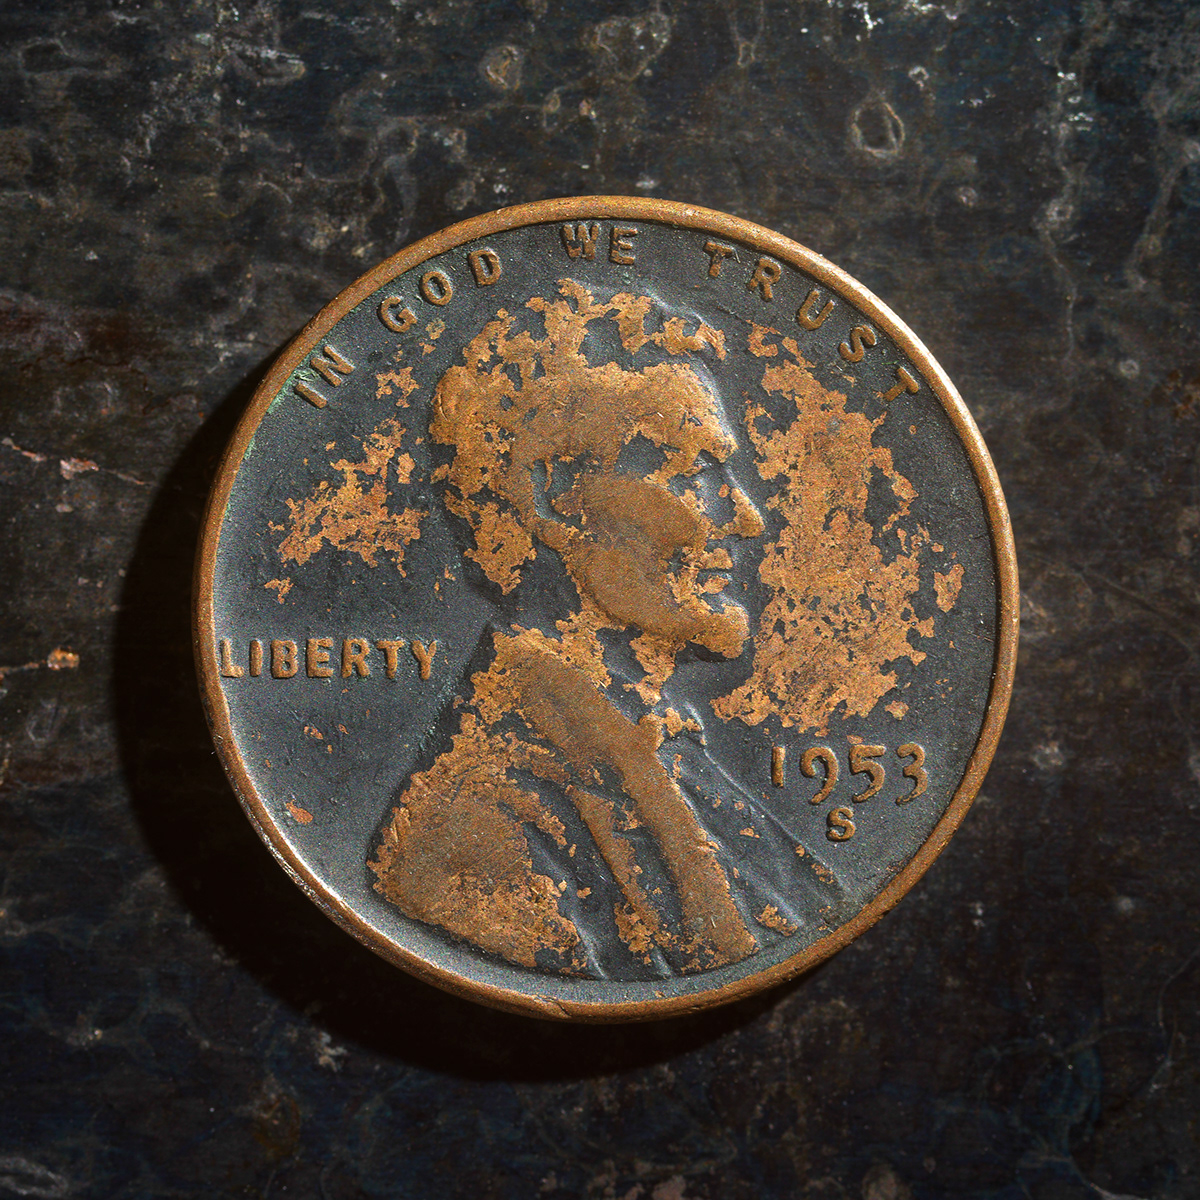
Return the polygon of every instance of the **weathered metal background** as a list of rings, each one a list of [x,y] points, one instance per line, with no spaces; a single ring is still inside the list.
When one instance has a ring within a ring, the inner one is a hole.
[[[1199,563],[1200,11],[1184,0],[711,3],[246,3],[26,3],[0,11],[0,481],[2,877],[0,884],[0,1196],[595,1197],[621,1200],[1192,1197],[1199,1185],[1200,906]],[[608,1029],[549,1026],[451,1001],[380,962],[326,921],[270,862],[219,772],[197,702],[187,621],[191,566],[201,507],[222,444],[269,360],[327,298],[400,245],[470,214],[520,200],[596,192],[663,195],[761,221],[828,255],[900,311],[954,377],[989,441],[1015,521],[1024,585],[1023,648],[1010,724],[978,805],[939,863],[897,911],[832,962],[779,994],[690,1021]]]

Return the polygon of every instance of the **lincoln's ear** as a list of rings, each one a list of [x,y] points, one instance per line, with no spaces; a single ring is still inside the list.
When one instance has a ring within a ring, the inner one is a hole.
[[[476,563],[488,579],[506,595],[512,592],[520,581],[522,564],[535,556],[532,538],[516,514],[505,508],[496,500],[479,500],[473,497],[464,497],[449,489],[445,493],[446,508],[470,523],[474,547],[465,551],[465,557]]]

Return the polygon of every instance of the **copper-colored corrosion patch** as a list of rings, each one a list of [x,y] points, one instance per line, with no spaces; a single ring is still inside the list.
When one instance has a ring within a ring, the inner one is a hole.
[[[759,473],[780,488],[768,503],[780,511],[786,523],[779,538],[767,546],[758,574],[773,593],[758,626],[753,674],[745,684],[712,705],[718,715],[756,725],[773,713],[785,725],[811,729],[824,736],[834,715],[867,716],[896,683],[898,675],[887,666],[905,658],[916,664],[926,657],[914,642],[934,634],[932,618],[919,619],[912,607],[929,538],[926,529],[905,519],[916,489],[894,467],[890,451],[872,442],[878,423],[846,408],[846,395],[820,385],[793,339],[757,326],[750,335],[750,352],[768,360],[761,382],[765,393],[785,398],[793,415],[786,427],[760,433],[758,421],[768,411],[756,401],[747,402],[746,427],[759,455]],[[895,506],[881,533],[895,532],[903,549],[887,562],[866,512],[871,478],[876,471],[886,481]]]
[[[329,465],[343,477],[338,484],[323,479],[306,498],[286,500],[290,516],[278,553],[282,564],[304,565],[325,545],[357,555],[367,567],[375,567],[380,553],[389,555],[402,575],[405,547],[420,535],[420,523],[425,513],[409,506],[396,513],[388,502],[390,486],[409,484],[414,463],[411,455],[401,450],[406,430],[403,425],[389,418],[363,445],[364,456],[360,461],[336,460]],[[266,586],[277,587],[281,604],[291,586],[284,580],[273,580]]]

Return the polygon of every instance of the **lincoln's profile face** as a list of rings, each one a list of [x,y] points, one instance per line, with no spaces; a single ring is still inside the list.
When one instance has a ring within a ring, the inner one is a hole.
[[[744,608],[733,603],[716,610],[704,597],[700,580],[702,572],[710,592],[728,581],[720,572],[731,567],[729,555],[717,543],[734,531],[715,527],[705,513],[671,492],[667,486],[597,464],[582,467],[569,491],[552,503],[556,514],[578,518],[578,526],[540,518],[537,537],[561,553],[580,590],[617,626],[639,628],[645,635],[674,645],[690,641],[731,658],[739,653],[749,632]]]
[[[736,445],[711,388],[703,382],[702,354],[723,355],[723,339],[701,323],[670,319],[656,335],[645,333],[648,300],[622,296],[600,305],[581,289],[564,282],[561,300],[529,302],[547,330],[544,338],[512,330],[513,319],[503,316],[489,325],[467,350],[468,365],[447,371],[437,390],[431,436],[455,448],[453,463],[443,471],[448,483],[447,505],[471,523],[475,545],[468,555],[507,593],[519,584],[521,564],[543,546],[557,553],[576,584],[587,626],[640,631],[633,647],[647,675],[641,694],[649,700],[670,673],[676,652],[689,641],[728,658],[740,654],[749,632],[745,610],[720,595],[732,561],[723,539],[762,533],[762,519],[740,491],[713,479]],[[585,344],[589,325],[610,325],[633,360],[648,346],[658,360],[638,369],[589,364]],[[726,508],[728,520],[718,525],[710,511],[712,500]]]

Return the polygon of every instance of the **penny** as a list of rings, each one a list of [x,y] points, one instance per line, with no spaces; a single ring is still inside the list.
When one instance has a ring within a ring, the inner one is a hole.
[[[209,502],[198,569],[195,631],[203,692],[217,747],[240,801],[275,857],[325,912],[378,953],[432,983],[509,1011],[579,1020],[640,1020],[727,1002],[786,979],[828,957],[880,917],[918,880],[961,821],[993,756],[1010,693],[1016,640],[1017,572],[1004,500],[985,446],[960,396],[915,336],[867,290],[813,252],[755,225],[705,209],[638,198],[583,198],[520,206],[461,223],[386,260],[331,302],[284,353],[258,390],[229,448]]]

